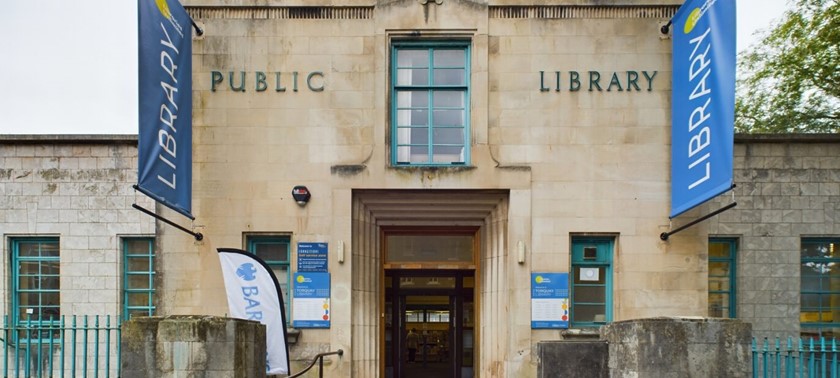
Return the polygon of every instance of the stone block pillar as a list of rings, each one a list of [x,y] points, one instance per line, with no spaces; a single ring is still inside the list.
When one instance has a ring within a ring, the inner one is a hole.
[[[207,316],[169,316],[165,317],[141,317],[130,320],[122,325],[121,348],[122,357],[121,362],[122,377],[133,378],[206,377],[227,377],[246,378],[266,376],[266,341],[265,327],[257,322],[237,319]]]
[[[750,324],[734,319],[710,318],[677,318],[661,317],[614,322],[601,328],[601,338],[609,343],[609,363],[610,376],[622,377],[749,377],[751,373],[751,358],[750,343],[752,330]]]

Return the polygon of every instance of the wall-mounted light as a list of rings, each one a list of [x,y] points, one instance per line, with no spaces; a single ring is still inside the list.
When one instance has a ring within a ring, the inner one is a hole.
[[[292,195],[297,204],[301,206],[305,206],[308,202],[311,197],[311,194],[306,186],[295,186],[292,191]]]
[[[525,261],[525,246],[524,242],[520,240],[520,241],[517,242],[517,262],[522,265]]]
[[[343,241],[338,241],[336,245],[336,250],[337,260],[338,262],[343,264],[344,262],[344,246]]]

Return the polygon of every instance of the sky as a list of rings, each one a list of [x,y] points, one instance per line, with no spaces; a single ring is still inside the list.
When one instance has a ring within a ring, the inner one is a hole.
[[[60,0],[11,0],[6,2],[0,15],[0,113],[0,134],[137,134],[137,18],[135,1],[95,0],[74,1]],[[737,0],[737,38],[738,52],[756,43],[755,32],[768,29],[780,18],[787,6],[786,0]]]

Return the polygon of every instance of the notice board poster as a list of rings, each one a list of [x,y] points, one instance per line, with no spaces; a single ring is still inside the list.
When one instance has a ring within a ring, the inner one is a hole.
[[[330,310],[330,274],[322,272],[296,272],[294,278],[293,315],[294,315],[293,326],[296,328],[329,328],[331,315]]]
[[[569,327],[569,276],[567,272],[562,273],[531,273],[531,329],[561,329]]]
[[[300,242],[298,244],[297,269],[298,272],[328,272],[328,243]]]

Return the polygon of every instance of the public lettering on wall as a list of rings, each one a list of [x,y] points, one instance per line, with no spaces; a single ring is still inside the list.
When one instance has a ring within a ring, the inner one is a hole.
[[[300,72],[296,71],[290,72],[269,72],[257,71],[253,72],[239,71],[228,71],[226,74],[220,71],[211,71],[211,91],[215,92],[221,88],[228,88],[232,91],[237,92],[253,91],[258,92],[272,91],[277,92],[286,92],[287,88],[293,92],[298,92],[300,87],[304,84],[311,92],[320,92],[324,90],[325,84],[323,71],[314,71],[310,72],[303,77]]]
[[[539,71],[539,90],[543,92],[554,91],[558,92],[563,91],[575,92],[580,91],[605,91],[609,92],[616,91],[652,91],[654,81],[658,71],[628,71],[614,72],[588,71],[555,71],[551,72]]]

